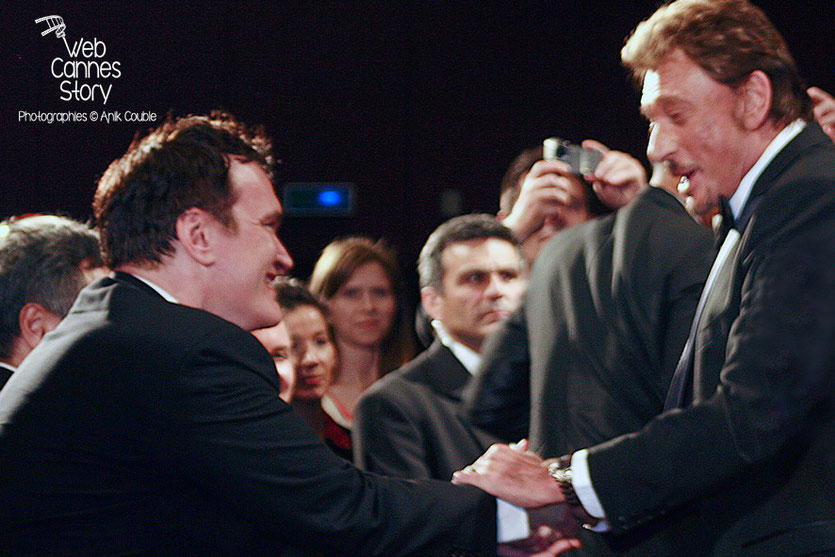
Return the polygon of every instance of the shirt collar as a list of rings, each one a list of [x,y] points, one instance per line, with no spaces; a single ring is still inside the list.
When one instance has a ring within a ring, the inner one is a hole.
[[[4,362],[0,362],[0,368],[4,368],[7,369],[12,372],[16,372],[16,367],[15,367],[10,364]]]
[[[733,196],[728,200],[734,218],[738,219],[750,196],[753,186],[763,171],[779,152],[798,134],[806,127],[806,121],[799,119],[794,121],[783,129],[777,135],[767,147],[757,161],[742,179]]]
[[[130,273],[133,277],[141,281],[151,288],[166,300],[172,303],[179,303],[177,299],[176,299],[169,293],[154,283],[140,276]]]
[[[443,325],[439,320],[432,320],[431,323],[436,332],[440,342],[450,350],[467,370],[470,374],[474,374],[478,368],[481,358],[480,354],[463,344],[453,339]]]

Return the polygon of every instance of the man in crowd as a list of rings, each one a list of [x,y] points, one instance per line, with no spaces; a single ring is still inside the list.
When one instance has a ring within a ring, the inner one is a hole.
[[[430,347],[411,362],[374,384],[363,396],[358,405],[353,433],[355,462],[360,468],[392,476],[449,480],[454,472],[475,461],[496,439],[470,426],[458,413],[462,391],[478,365],[483,341],[518,306],[525,288],[524,265],[518,244],[512,232],[490,215],[472,214],[453,218],[443,224],[430,235],[421,252],[418,263],[422,302],[436,332],[436,339]]]
[[[542,147],[526,148],[509,166],[501,185],[499,220],[514,232],[521,244],[524,257],[532,265],[541,249],[553,235],[561,230],[574,226],[628,204],[646,185],[646,172],[639,162],[628,154],[610,149],[595,140],[585,140],[582,147],[601,151],[603,157],[592,174],[585,176],[575,175],[568,164],[559,160],[542,160]]]
[[[821,555],[835,552],[835,377],[833,371],[835,340],[835,145],[811,119],[811,104],[785,42],[762,12],[745,0],[679,0],[663,7],[635,29],[622,51],[622,59],[642,84],[641,110],[650,121],[649,158],[668,164],[699,212],[718,204],[722,207],[722,246],[711,270],[665,404],[666,411],[641,430],[571,454],[538,472],[535,455],[498,447],[456,480],[476,485],[508,468],[527,480],[539,473],[540,488],[528,493],[541,503],[568,500],[584,521],[617,534],[662,527],[679,555]]]
[[[332,454],[279,397],[280,382],[268,352],[248,331],[274,325],[282,316],[270,282],[293,265],[276,232],[283,213],[269,178],[268,142],[225,115],[169,120],[112,163],[99,182],[93,205],[106,262],[115,272],[83,289],[71,313],[27,358],[0,393],[0,553],[273,555],[303,550],[343,555],[458,554],[495,554],[497,537],[497,500],[482,491],[438,481],[411,482],[364,473]],[[538,509],[529,515],[499,501],[521,524],[502,518],[498,534],[503,539],[539,526],[538,520],[559,521],[561,507]],[[490,485],[495,491],[504,480],[499,478]]]
[[[84,286],[105,273],[96,233],[83,224],[68,218],[50,215],[31,215],[0,222],[0,387],[2,387],[22,361],[49,331],[53,330],[69,311],[78,293]]]

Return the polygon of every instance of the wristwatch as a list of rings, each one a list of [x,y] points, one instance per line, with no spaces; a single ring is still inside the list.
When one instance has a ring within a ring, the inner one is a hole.
[[[558,483],[565,499],[568,504],[575,507],[583,508],[581,503],[573,487],[572,479],[573,477],[571,467],[571,455],[566,455],[561,457],[549,465],[548,472]]]

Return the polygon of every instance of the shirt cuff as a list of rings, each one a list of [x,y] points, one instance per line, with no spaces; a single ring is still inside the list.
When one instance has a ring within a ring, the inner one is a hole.
[[[589,515],[600,520],[597,524],[589,529],[596,532],[608,532],[610,528],[605,518],[605,513],[593,487],[589,472],[587,460],[588,456],[588,450],[584,449],[573,453],[571,461],[572,486],[576,494],[584,508]]]
[[[527,511],[523,508],[514,505],[506,501],[497,498],[497,543],[502,544],[525,539],[530,537],[530,528]]]

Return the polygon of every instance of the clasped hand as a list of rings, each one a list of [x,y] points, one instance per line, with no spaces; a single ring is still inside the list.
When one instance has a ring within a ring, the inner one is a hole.
[[[523,555],[552,556],[580,545],[575,537],[582,523],[566,502],[557,482],[549,474],[547,468],[548,463],[529,450],[527,441],[523,441],[510,446],[502,444],[493,445],[476,462],[453,475],[453,483],[473,485],[505,501],[527,509],[530,527],[532,535],[526,540],[500,546],[500,554],[508,556]]]

